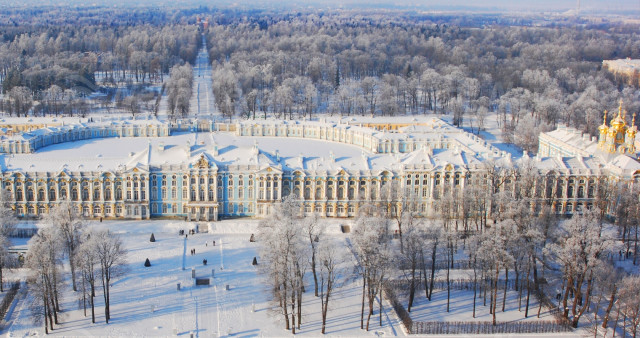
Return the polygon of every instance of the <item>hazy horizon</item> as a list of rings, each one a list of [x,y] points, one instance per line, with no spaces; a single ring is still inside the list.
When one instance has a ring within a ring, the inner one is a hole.
[[[510,0],[449,0],[445,2],[433,0],[412,1],[402,0],[371,0],[367,1],[357,0],[313,0],[309,1],[299,0],[221,0],[217,1],[197,0],[138,0],[134,2],[125,0],[0,0],[0,6],[11,7],[66,6],[95,6],[118,7],[160,6],[183,7],[193,7],[202,6],[227,8],[231,7],[244,8],[287,8],[291,9],[314,8],[390,8],[424,10],[436,10],[489,11],[508,12],[513,11],[552,12],[574,11],[578,6],[578,0],[538,0],[534,1]],[[580,10],[586,12],[617,12],[640,11],[640,0],[615,0],[611,1],[599,0],[580,0]]]

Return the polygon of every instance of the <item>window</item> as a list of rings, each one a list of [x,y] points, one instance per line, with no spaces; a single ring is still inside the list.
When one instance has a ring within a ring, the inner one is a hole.
[[[152,200],[156,200],[157,198],[157,188],[153,187],[151,192],[151,196]]]
[[[100,190],[99,188],[94,190],[93,199],[96,200],[100,200]]]
[[[204,190],[200,190],[199,193],[199,199],[200,201],[204,201],[205,199],[205,192]]]
[[[38,192],[38,200],[40,201],[44,201],[45,199],[45,190],[43,189],[39,189]]]
[[[49,190],[49,200],[51,201],[55,201],[56,199],[56,193],[55,188],[54,190],[53,188]]]
[[[129,189],[127,192],[127,200],[131,200],[132,198],[132,193]]]
[[[78,191],[75,187],[73,190],[72,188],[71,196],[72,194],[71,199],[74,201],[78,201]]]
[[[185,199],[189,198],[188,197],[188,191],[186,187],[184,188],[183,189],[182,198]]]
[[[161,191],[161,198],[164,199],[162,200],[167,199],[167,190],[164,186]]]
[[[105,205],[105,215],[110,215],[112,212],[111,206],[107,205],[106,207]]]
[[[87,188],[84,188],[82,191],[82,200],[84,201],[88,201],[89,199],[89,192]]]
[[[33,201],[34,199],[34,194],[33,189],[28,189],[27,192],[27,201]]]
[[[121,189],[117,189],[116,192],[116,200],[122,200],[122,191]]]
[[[254,197],[254,191],[252,187],[250,187],[248,191],[248,197],[249,199],[253,199]]]
[[[101,214],[100,206],[94,206],[94,215],[98,215]]]
[[[121,205],[117,205],[116,208],[116,214],[121,215],[122,213],[122,207]]]
[[[162,204],[162,213],[164,214],[168,213],[168,205],[166,204]]]
[[[229,188],[228,191],[228,199],[232,199],[233,197],[233,188]]]
[[[209,201],[213,201],[214,199],[214,191],[215,190],[211,189],[208,191],[208,195]]]
[[[172,187],[171,198],[173,199],[177,199],[177,189],[174,185],[174,187]]]

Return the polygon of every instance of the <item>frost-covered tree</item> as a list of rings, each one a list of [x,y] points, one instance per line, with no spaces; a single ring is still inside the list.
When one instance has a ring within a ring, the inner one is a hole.
[[[509,234],[515,232],[515,224],[511,221],[505,221],[496,224],[483,233],[477,255],[488,268],[489,275],[491,279],[491,295],[490,312],[492,315],[492,323],[496,326],[496,312],[498,293],[498,284],[501,271],[506,269],[513,264],[513,257],[509,252],[507,248],[507,242],[509,239]]]
[[[358,217],[352,236],[354,247],[357,257],[357,270],[363,281],[362,305],[361,318],[361,328],[365,329],[364,322],[364,317],[365,295],[368,302],[368,310],[366,329],[368,332],[371,318],[374,311],[374,302],[379,293],[381,294],[384,281],[389,271],[392,254],[390,248],[390,241],[391,237],[389,220],[382,217],[363,214]]]
[[[107,324],[111,318],[110,307],[110,294],[112,282],[126,273],[126,259],[127,251],[124,247],[120,237],[107,231],[97,231],[92,234],[93,249],[97,257],[98,263],[100,267],[100,275],[104,301],[105,311],[105,320]]]
[[[603,264],[609,264],[603,261],[606,256],[614,247],[614,242],[611,233],[603,230],[603,225],[599,218],[599,210],[589,211],[582,214],[575,215],[558,229],[556,236],[557,242],[550,246],[556,262],[560,265],[565,284],[562,301],[563,310],[563,317],[570,322],[573,327],[577,327],[581,317],[588,308],[594,285],[596,269]],[[570,295],[573,298],[569,304]]]
[[[95,297],[99,271],[99,260],[96,249],[97,244],[94,242],[101,237],[92,232],[88,232],[85,239],[75,251],[76,261],[81,277],[81,281],[80,285],[82,290],[82,295],[84,311],[86,317],[86,303],[87,297],[91,308],[92,323],[95,323]]]
[[[3,285],[3,273],[4,269],[11,266],[14,260],[11,254],[9,254],[8,250],[11,245],[11,242],[9,238],[14,228],[17,221],[13,212],[10,207],[10,193],[3,189],[0,192],[0,292],[4,292]]]
[[[340,271],[339,267],[342,261],[342,260],[336,251],[335,245],[325,240],[321,242],[318,248],[318,270],[320,290],[322,325],[321,333],[325,335],[325,331],[328,315],[329,303],[339,280]]]
[[[52,208],[43,218],[41,222],[46,225],[51,226],[58,232],[60,237],[63,241],[63,245],[70,265],[72,285],[73,291],[77,291],[76,278],[76,270],[77,268],[75,251],[80,244],[82,232],[85,226],[84,221],[77,208],[70,200],[64,200]]]
[[[637,331],[640,326],[640,276],[628,276],[623,279],[621,283],[620,293],[619,297],[620,301],[618,305],[623,315],[629,320],[629,324],[622,328],[632,336],[636,337],[638,332]]]
[[[276,208],[269,218],[264,219],[260,224],[259,237],[261,261],[265,262],[261,266],[262,272],[265,276],[268,284],[272,291],[272,299],[278,305],[285,320],[285,325],[287,330],[291,329],[295,334],[297,318],[297,325],[299,329],[302,316],[301,307],[304,282],[304,274],[303,270],[309,258],[308,250],[308,233],[304,230],[301,205],[294,195],[289,195]]]
[[[59,324],[59,320],[58,315],[60,311],[59,301],[59,297],[62,287],[61,262],[64,250],[62,246],[58,231],[51,227],[45,227],[40,230],[29,242],[28,250],[25,262],[25,266],[30,269],[31,273],[29,287],[30,292],[33,296],[32,311],[34,321],[39,322],[43,317],[45,326],[45,333],[49,330],[53,330],[54,324]]]

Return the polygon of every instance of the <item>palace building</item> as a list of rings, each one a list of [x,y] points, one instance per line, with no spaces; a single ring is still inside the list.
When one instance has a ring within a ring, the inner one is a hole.
[[[234,123],[214,123],[209,120],[180,121],[169,123],[151,120],[88,123],[31,130],[3,137],[1,142],[0,167],[3,187],[9,202],[19,217],[39,217],[62,200],[72,200],[85,217],[144,219],[159,217],[176,217],[202,221],[212,221],[229,217],[263,217],[271,213],[271,206],[292,193],[302,201],[306,214],[317,213],[325,217],[353,217],[365,203],[389,203],[391,187],[410,197],[416,211],[426,217],[432,215],[436,202],[447,192],[475,186],[487,189],[487,166],[517,167],[524,160],[534,163],[544,184],[537,185],[536,192],[541,202],[553,195],[553,208],[559,213],[570,213],[592,204],[601,177],[634,182],[640,177],[640,164],[636,161],[635,142],[636,127],[626,125],[624,113],[619,112],[609,126],[602,125],[598,141],[567,127],[541,135],[539,157],[514,160],[511,154],[496,148],[480,138],[455,127],[438,118],[401,123],[380,123],[305,121],[245,121]],[[500,189],[514,189],[514,179],[507,179]]]

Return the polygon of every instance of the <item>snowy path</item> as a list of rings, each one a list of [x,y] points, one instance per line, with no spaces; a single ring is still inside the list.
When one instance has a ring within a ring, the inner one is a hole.
[[[203,38],[203,46],[199,51],[197,56],[196,63],[193,69],[194,75],[194,85],[192,97],[190,103],[190,115],[199,118],[212,117],[214,112],[213,110],[214,106],[212,88],[212,69],[209,58],[204,37]]]

